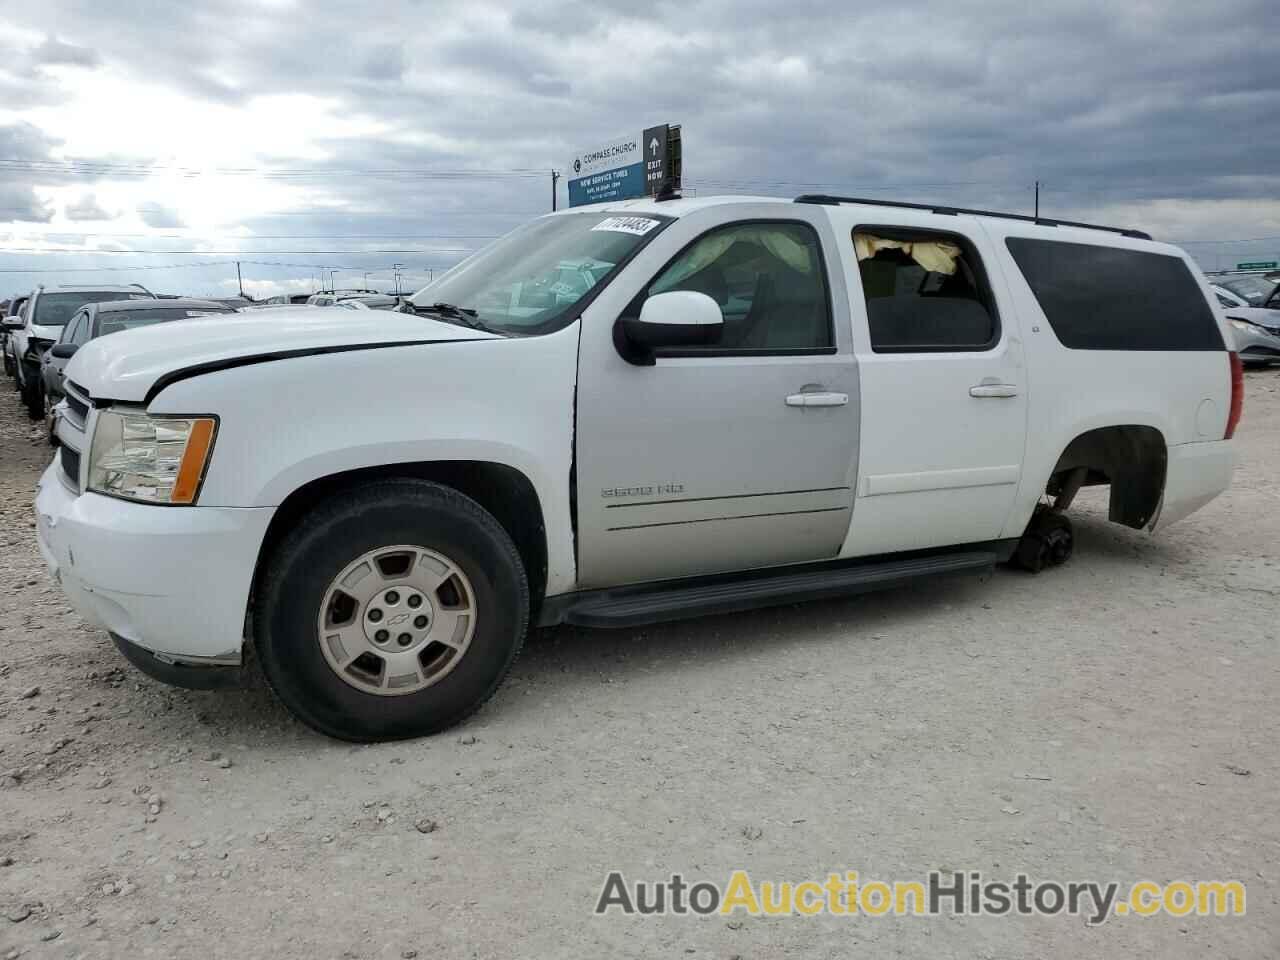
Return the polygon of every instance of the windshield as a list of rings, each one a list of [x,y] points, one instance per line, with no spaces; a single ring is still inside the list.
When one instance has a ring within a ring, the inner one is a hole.
[[[620,263],[655,235],[670,219],[654,215],[626,216],[599,212],[544,217],[525,225],[470,257],[415,295],[411,301],[422,310],[443,302],[468,312],[486,328],[509,334],[537,334],[557,329],[578,301],[609,277]]]
[[[101,336],[162,322],[199,317],[229,314],[236,312],[228,307],[210,305],[206,307],[160,308],[141,310],[112,310],[106,313],[99,314],[96,335]]]
[[[77,293],[41,293],[37,299],[32,324],[38,326],[64,326],[77,310],[86,303],[116,301],[131,299],[151,299],[144,294],[124,291],[90,291]]]
[[[1230,291],[1245,299],[1252,305],[1260,305],[1266,301],[1276,287],[1279,280],[1260,276],[1247,276],[1224,281],[1220,284]]]

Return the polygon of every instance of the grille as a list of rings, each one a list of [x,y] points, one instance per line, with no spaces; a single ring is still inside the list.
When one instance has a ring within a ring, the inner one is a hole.
[[[59,456],[61,468],[65,478],[77,492],[79,491],[80,453],[63,444],[60,448]]]
[[[83,429],[87,419],[89,407],[87,401],[83,398],[87,396],[87,392],[77,385],[68,381],[66,385],[66,398],[68,409],[76,423]]]

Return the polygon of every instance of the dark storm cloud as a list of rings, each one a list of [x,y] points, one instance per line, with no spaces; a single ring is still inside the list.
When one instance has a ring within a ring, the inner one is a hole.
[[[7,221],[39,223],[45,223],[51,220],[55,212],[54,208],[43,201],[28,187],[0,182],[0,222]]]
[[[107,220],[112,219],[112,214],[106,211],[98,202],[93,194],[86,193],[77,201],[66,206],[65,213],[67,219],[74,221],[84,221]]]
[[[100,55],[93,49],[64,42],[50,35],[30,53],[30,61],[37,66],[50,65],[66,65],[90,68],[98,66],[101,61]]]
[[[10,162],[0,163],[0,221],[45,223],[52,219],[55,210],[38,196],[32,186],[32,176],[26,165],[47,162],[57,142],[28,122],[0,126],[0,159]]]
[[[139,205],[137,212],[140,219],[148,226],[155,228],[180,228],[185,226],[183,219],[174,209],[158,204]]]
[[[1186,227],[1260,237],[1270,212],[1194,214],[1197,209],[1245,211],[1280,202],[1275,163],[1280,147],[1272,113],[1280,91],[1280,62],[1263,32],[1274,13],[1263,0],[1119,5],[1097,1],[1055,6],[996,0],[977,6],[929,2],[870,6],[808,0],[715,0],[637,4],[630,0],[532,0],[502,7],[476,2],[386,3],[371,17],[363,0],[338,0],[312,5],[133,0],[126,30],[117,7],[94,0],[18,0],[8,18],[44,39],[4,60],[107,68],[210,104],[244,106],[254,97],[297,93],[332,99],[343,112],[381,122],[386,132],[373,136],[297,126],[324,149],[324,159],[274,158],[254,151],[254,137],[246,132],[244,164],[314,172],[310,216],[254,216],[242,224],[256,235],[493,234],[550,205],[546,177],[446,180],[429,174],[448,169],[563,169],[585,144],[663,121],[684,123],[686,182],[700,194],[729,191],[791,195],[824,190],[1025,210],[1035,180],[1042,180],[1047,212],[1086,218],[1111,211],[1158,220],[1156,203],[1186,203]],[[360,252],[392,242],[348,243],[356,266],[406,258]],[[29,82],[0,64],[0,98],[12,104],[5,86]],[[178,213],[147,210],[146,223],[174,227]],[[301,249],[301,240],[262,241],[252,248]],[[353,176],[351,170],[414,171]],[[29,178],[9,190],[44,184]]]

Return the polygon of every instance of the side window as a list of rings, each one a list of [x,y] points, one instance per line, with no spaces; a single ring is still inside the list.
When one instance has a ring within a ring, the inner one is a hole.
[[[82,313],[79,318],[78,325],[72,336],[72,342],[78,345],[82,345],[88,341],[92,324],[88,313]]]
[[[681,352],[738,352],[753,353],[831,352],[834,348],[830,303],[819,237],[810,225],[792,222],[749,222],[720,227],[701,236],[675,258],[648,287],[646,296],[672,291],[693,291],[707,294],[719,304],[725,325],[720,342],[702,347],[682,348]]]
[[[1119,247],[1009,236],[1006,245],[1059,341],[1069,349],[1158,351],[1165,350],[1223,351],[1223,338],[1205,296],[1185,262],[1178,256]]]
[[[79,331],[85,324],[85,314],[79,311],[64,328],[59,342],[70,343],[80,343],[84,341],[77,339]]]
[[[853,231],[854,244],[867,311],[871,345],[874,352],[940,352],[979,351],[991,348],[1000,339],[997,314],[981,260],[970,242],[959,234],[884,226],[860,226]]]

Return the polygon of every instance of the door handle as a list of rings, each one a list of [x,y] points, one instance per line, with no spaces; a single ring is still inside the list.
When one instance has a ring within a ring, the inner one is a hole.
[[[847,405],[849,398],[846,393],[826,392],[814,392],[812,393],[798,393],[787,396],[785,401],[787,406],[794,407],[830,407]]]
[[[997,383],[984,383],[970,387],[969,396],[976,398],[1012,398],[1018,395],[1017,387],[1011,384]]]

